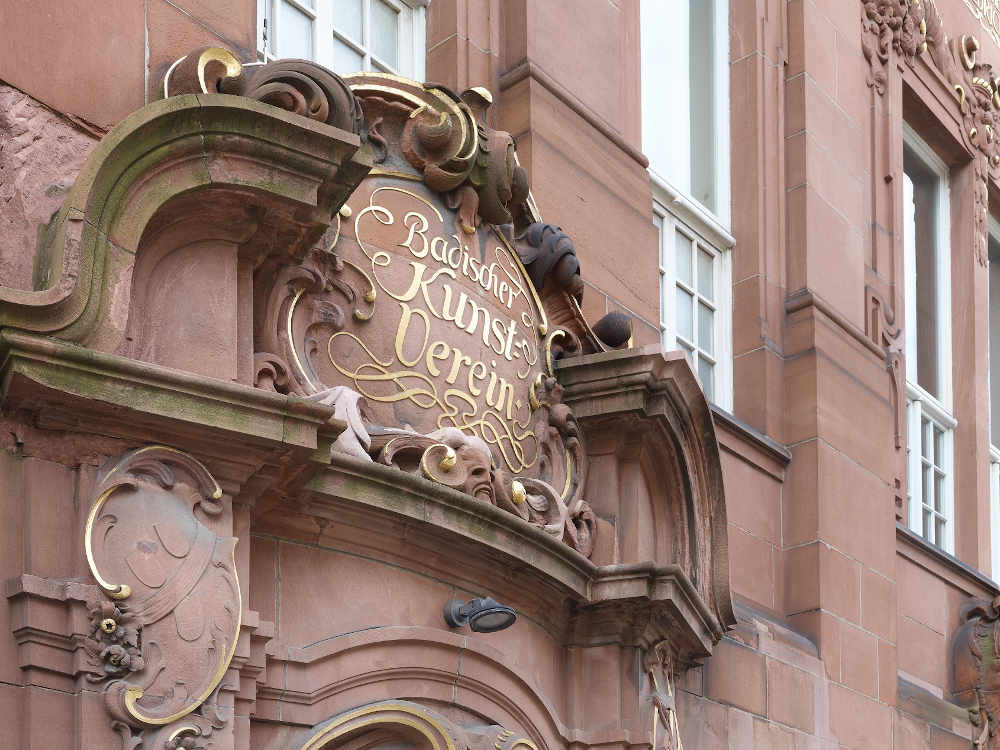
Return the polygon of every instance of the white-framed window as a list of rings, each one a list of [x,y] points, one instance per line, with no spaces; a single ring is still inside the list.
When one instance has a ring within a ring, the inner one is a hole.
[[[664,349],[684,349],[710,400],[726,409],[732,409],[732,288],[730,251],[735,242],[730,234],[729,71],[728,0],[640,0],[642,147],[649,160],[654,222],[659,233],[660,340]]]
[[[640,0],[642,147],[650,162],[649,171],[657,181],[701,207],[726,229],[730,227],[729,49],[728,0]]]
[[[312,60],[340,74],[362,71],[380,71],[423,80],[425,68],[425,8],[430,0],[257,0],[258,51],[264,59],[299,58]]]
[[[699,232],[697,222],[689,222],[669,210],[673,204],[654,200],[653,215],[659,238],[659,256],[660,328],[662,347],[666,350],[684,350],[709,400],[727,409],[732,409],[732,358],[731,259],[729,249],[733,246],[732,238],[704,230],[704,221]]]
[[[949,552],[954,552],[954,473],[953,440],[956,422],[952,414],[951,351],[950,226],[949,176],[947,166],[913,129],[904,123],[903,227],[905,299],[905,354],[906,358],[908,502],[910,527],[930,542]]]

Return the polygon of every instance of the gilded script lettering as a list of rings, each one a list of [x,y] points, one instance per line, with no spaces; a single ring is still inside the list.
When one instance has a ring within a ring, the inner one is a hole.
[[[446,216],[430,200],[401,187],[382,185],[374,189],[367,205],[357,211],[354,223],[355,241],[377,291],[392,302],[375,307],[374,318],[392,324],[335,331],[328,339],[326,349],[332,367],[353,381],[353,387],[375,404],[409,404],[432,413],[434,428],[456,427],[481,437],[494,451],[496,458],[517,474],[531,468],[538,461],[538,441],[531,429],[530,387],[542,368],[540,329],[544,329],[544,314],[518,258],[499,234],[485,227],[472,236],[454,230],[455,215]],[[366,336],[366,330],[392,331],[391,338]],[[337,253],[347,253],[350,242],[341,241]]]

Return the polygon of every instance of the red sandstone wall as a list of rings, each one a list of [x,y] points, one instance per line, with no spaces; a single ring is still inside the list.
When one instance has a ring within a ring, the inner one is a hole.
[[[991,593],[987,586],[896,537],[893,503],[901,466],[894,456],[888,378],[879,355],[864,344],[866,276],[884,248],[872,246],[870,231],[884,170],[873,160],[872,97],[860,44],[860,9],[854,0],[750,0],[732,3],[731,34],[735,414],[790,449],[788,464],[735,430],[720,429],[729,506],[732,582],[743,622],[705,667],[690,671],[679,697],[686,748],[827,747],[878,748],[969,747],[961,722],[943,725],[933,699],[948,699],[947,647],[961,599]],[[634,153],[638,138],[637,15],[635,2],[596,0],[568,5],[528,0],[434,0],[428,11],[428,78],[456,86],[487,85],[497,97],[497,124],[515,134],[545,219],[559,223],[574,237],[588,283],[584,306],[591,318],[622,305],[643,321],[656,321],[655,258],[648,180]],[[253,3],[146,0],[36,9],[24,3],[4,6],[4,28],[18,30],[0,50],[0,127],[0,261],[5,283],[27,287],[32,276],[28,252],[100,132],[144,104],[169,61],[197,45],[224,44],[247,60],[253,47]],[[73,471],[57,463],[11,457],[11,445],[2,462],[4,497],[0,568],[5,576],[81,569],[78,550],[61,545],[47,558],[53,539],[77,539],[78,518],[53,512],[49,497],[73,495]],[[0,639],[0,692],[6,717],[20,711],[19,690],[30,690],[66,722],[38,724],[31,739],[19,735],[17,722],[0,725],[0,745],[45,747],[73,729],[68,694],[24,685],[10,638]],[[302,562],[303,549],[260,536],[252,542],[251,606],[278,621],[274,583],[279,558],[286,582]],[[965,513],[957,555],[972,567],[984,567],[990,543],[982,522],[981,445],[971,440],[970,478],[957,495]],[[1000,53],[960,0],[937,0],[950,30],[977,34],[986,60],[1000,61]],[[980,382],[984,363],[972,339],[958,365]],[[336,598],[349,583],[333,581],[286,595]],[[285,623],[285,630],[309,640],[308,623]],[[656,340],[652,325],[638,325],[637,343]],[[562,20],[572,11],[581,35],[566,34]],[[551,683],[553,665],[540,665],[539,684]],[[809,302],[791,309],[789,296],[810,293]],[[897,691],[898,677],[923,690]],[[964,408],[973,411],[979,396],[971,392]]]

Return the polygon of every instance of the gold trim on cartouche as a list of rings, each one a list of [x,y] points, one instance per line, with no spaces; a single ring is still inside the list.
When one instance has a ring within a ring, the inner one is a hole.
[[[300,750],[318,750],[322,745],[332,741],[349,732],[365,727],[381,724],[396,724],[406,726],[416,730],[426,737],[433,750],[455,750],[454,741],[444,727],[428,714],[411,706],[395,703],[383,703],[352,711],[337,719],[311,737],[301,746]],[[375,717],[351,724],[356,719],[381,712],[398,712],[416,717],[437,730],[446,743],[443,749],[433,733],[427,730],[425,726],[415,721],[399,717]]]
[[[85,526],[84,540],[85,548],[85,555],[92,574],[98,584],[110,598],[117,600],[123,600],[131,596],[131,588],[126,584],[113,584],[109,582],[100,574],[94,558],[92,541],[93,529],[103,505],[107,500],[120,486],[113,486],[103,492],[94,503],[89,513]],[[211,476],[202,464],[192,457],[178,450],[164,446],[148,446],[133,452],[132,457],[154,450],[171,452],[180,455],[193,462],[204,471],[205,475]],[[222,496],[222,490],[212,477],[215,487],[212,498],[218,501]],[[116,464],[101,481],[106,481],[116,469]]]

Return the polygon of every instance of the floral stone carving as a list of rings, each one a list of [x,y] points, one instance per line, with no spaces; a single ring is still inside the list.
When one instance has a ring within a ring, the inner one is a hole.
[[[150,446],[124,455],[97,485],[85,532],[85,550],[92,574],[107,597],[91,609],[92,634],[86,650],[92,661],[90,679],[103,681],[107,708],[127,747],[138,747],[153,736],[163,739],[145,747],[163,747],[176,740],[175,747],[201,747],[178,738],[204,736],[225,724],[226,717],[213,698],[234,654],[242,616],[240,589],[234,561],[235,538],[220,536],[211,529],[223,510],[222,491],[204,467],[189,455],[164,446]]]

